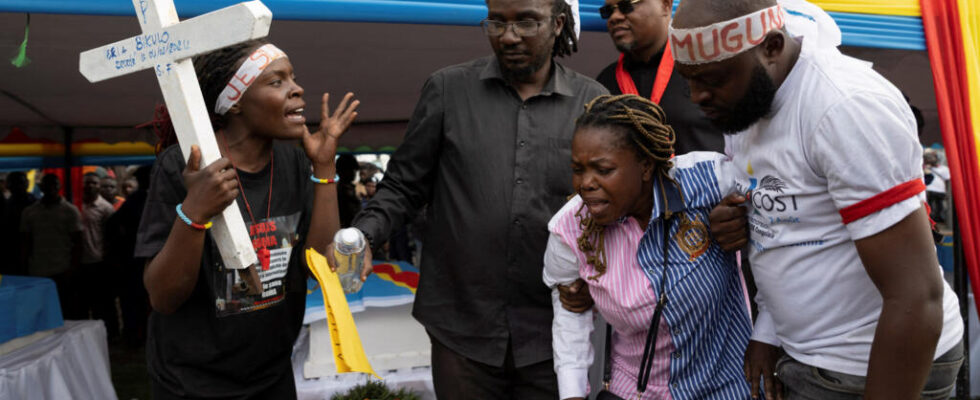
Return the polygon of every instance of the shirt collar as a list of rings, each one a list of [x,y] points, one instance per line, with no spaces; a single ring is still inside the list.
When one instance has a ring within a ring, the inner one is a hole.
[[[574,95],[572,90],[570,81],[572,73],[560,64],[551,60],[552,67],[549,79],[539,95],[544,96],[548,96],[552,94],[557,94],[569,97]],[[495,79],[505,83],[507,83],[500,68],[498,58],[493,54],[489,59],[480,74],[478,79],[485,80]]]
[[[664,176],[658,176],[653,189],[653,211],[651,215],[652,219],[662,218],[664,213],[664,202],[663,197],[666,193],[668,209],[673,215],[680,212],[687,208],[683,199],[680,187],[672,182],[664,180]],[[663,183],[664,193],[661,193],[661,182]]]
[[[637,60],[632,57],[629,53],[624,53],[624,66],[628,69],[639,67],[647,67],[657,69],[659,65],[663,56],[666,45],[658,51],[658,52],[651,56],[649,60],[643,61]]]
[[[792,82],[796,80],[801,73],[799,71],[803,69],[801,65],[807,57],[810,50],[809,45],[805,43],[802,37],[795,38],[801,43],[801,50],[798,59],[778,89],[775,95],[767,118],[770,118],[775,115],[791,94],[790,92],[794,90]]]

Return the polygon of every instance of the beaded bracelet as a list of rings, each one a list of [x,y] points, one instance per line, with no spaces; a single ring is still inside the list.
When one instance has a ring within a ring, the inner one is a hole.
[[[323,184],[327,184],[336,183],[339,179],[339,175],[337,175],[332,179],[326,179],[318,178],[311,174],[309,179],[315,183]]]
[[[200,230],[204,230],[208,229],[212,227],[212,222],[210,221],[204,224],[199,224],[194,222],[187,216],[183,213],[182,208],[182,203],[176,206],[176,211],[179,218],[189,226],[195,229]]]

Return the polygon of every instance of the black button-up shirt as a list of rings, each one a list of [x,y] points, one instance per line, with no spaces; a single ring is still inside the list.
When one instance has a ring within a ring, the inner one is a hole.
[[[440,70],[427,79],[407,130],[405,140],[392,157],[378,191],[353,223],[376,245],[385,240],[393,228],[400,226],[417,210],[427,204],[420,278],[413,314],[440,343],[473,360],[502,367],[510,340],[516,366],[521,367],[552,358],[551,333],[552,312],[550,292],[542,280],[543,256],[548,236],[547,223],[571,193],[570,149],[575,119],[583,112],[585,103],[607,91],[593,80],[553,62],[552,74],[541,93],[522,101],[516,90],[505,81],[495,57],[490,56]]]
[[[694,151],[724,151],[724,139],[722,133],[710,123],[699,107],[690,101],[688,83],[676,70],[671,76],[660,103],[666,115],[667,121],[673,128],[676,134],[675,153],[679,155]],[[632,78],[640,96],[650,98],[663,53],[662,49],[645,62],[634,60],[627,54],[624,58],[624,68]],[[618,62],[613,62],[596,77],[597,81],[602,84],[613,94],[621,94],[616,78],[616,70]]]

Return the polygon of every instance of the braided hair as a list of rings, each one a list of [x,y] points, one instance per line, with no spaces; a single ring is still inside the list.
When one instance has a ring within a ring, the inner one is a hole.
[[[669,171],[672,166],[673,146],[675,142],[675,133],[671,126],[666,123],[665,113],[660,106],[643,97],[629,94],[627,95],[603,95],[595,98],[585,106],[585,112],[576,120],[576,131],[586,128],[606,128],[620,135],[621,146],[628,146],[635,150],[637,157],[653,161],[655,174],[661,177],[661,182],[677,183],[669,176]],[[577,241],[578,247],[586,256],[586,262],[594,267],[597,273],[588,279],[596,280],[606,272],[606,262],[604,240],[604,226],[595,222],[591,215],[584,215],[585,205],[583,204],[576,213],[583,231]]]
[[[213,109],[219,96],[247,57],[257,48],[269,42],[265,38],[243,42],[195,57],[193,61],[199,84],[201,88],[204,100],[215,129],[223,128],[226,122],[225,117],[215,114]]]
[[[257,48],[269,42],[263,38],[240,43],[216,50],[193,58],[193,62],[198,80],[213,128],[217,130],[224,128],[227,121],[225,117],[214,113],[214,108],[218,97],[246,58]],[[157,105],[154,120],[137,127],[151,126],[158,137],[159,141],[156,147],[157,153],[177,142],[174,128],[168,112],[164,105]]]
[[[566,0],[553,0],[552,14],[556,20],[559,15],[564,15],[565,22],[562,29],[556,37],[553,47],[552,57],[562,57],[571,55],[577,51],[578,40],[575,34],[575,23],[572,11],[570,6]]]

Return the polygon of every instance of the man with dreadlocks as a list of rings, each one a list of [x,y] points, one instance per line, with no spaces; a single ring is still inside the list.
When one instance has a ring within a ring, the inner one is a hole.
[[[743,376],[741,358],[752,328],[741,277],[733,256],[710,240],[706,223],[709,213],[725,194],[734,190],[733,174],[721,153],[693,152],[671,159],[675,135],[659,105],[636,95],[606,96],[593,100],[578,119],[572,146],[573,185],[577,194],[552,218],[543,274],[544,283],[553,289],[553,327],[555,364],[562,399],[586,398],[587,372],[594,356],[589,336],[593,329],[592,310],[579,314],[562,308],[558,287],[580,278],[588,280],[596,308],[608,322],[604,377],[605,389],[597,398],[662,399],[746,399],[750,389]]]
[[[546,222],[572,192],[568,168],[573,122],[569,116],[578,114],[587,102],[606,91],[598,83],[555,62],[553,57],[573,54],[577,46],[570,6],[563,0],[487,0],[488,16],[481,24],[495,54],[438,71],[427,79],[402,144],[395,152],[374,197],[353,222],[376,248],[421,207],[428,205],[420,281],[412,315],[424,325],[432,341],[433,382],[439,399],[553,399],[558,396],[548,331],[552,315],[548,289],[541,284],[542,259],[547,238]]]
[[[763,375],[768,396],[782,395],[791,399],[882,399],[947,398],[963,356],[963,327],[955,294],[942,278],[923,202],[925,198],[915,120],[899,90],[863,62],[842,55],[832,41],[825,40],[826,27],[800,35],[784,26],[786,15],[776,0],[685,0],[680,4],[671,27],[670,40],[678,71],[689,80],[691,98],[721,130],[738,135],[727,136],[727,148],[737,168],[741,198],[727,200],[713,215],[711,223],[715,240],[732,247],[743,241],[746,219],[749,226],[750,257],[758,292],[759,313],[746,355],[746,377],[756,386]],[[738,200],[747,200],[747,210],[731,205]],[[787,354],[779,358],[778,346]]]

